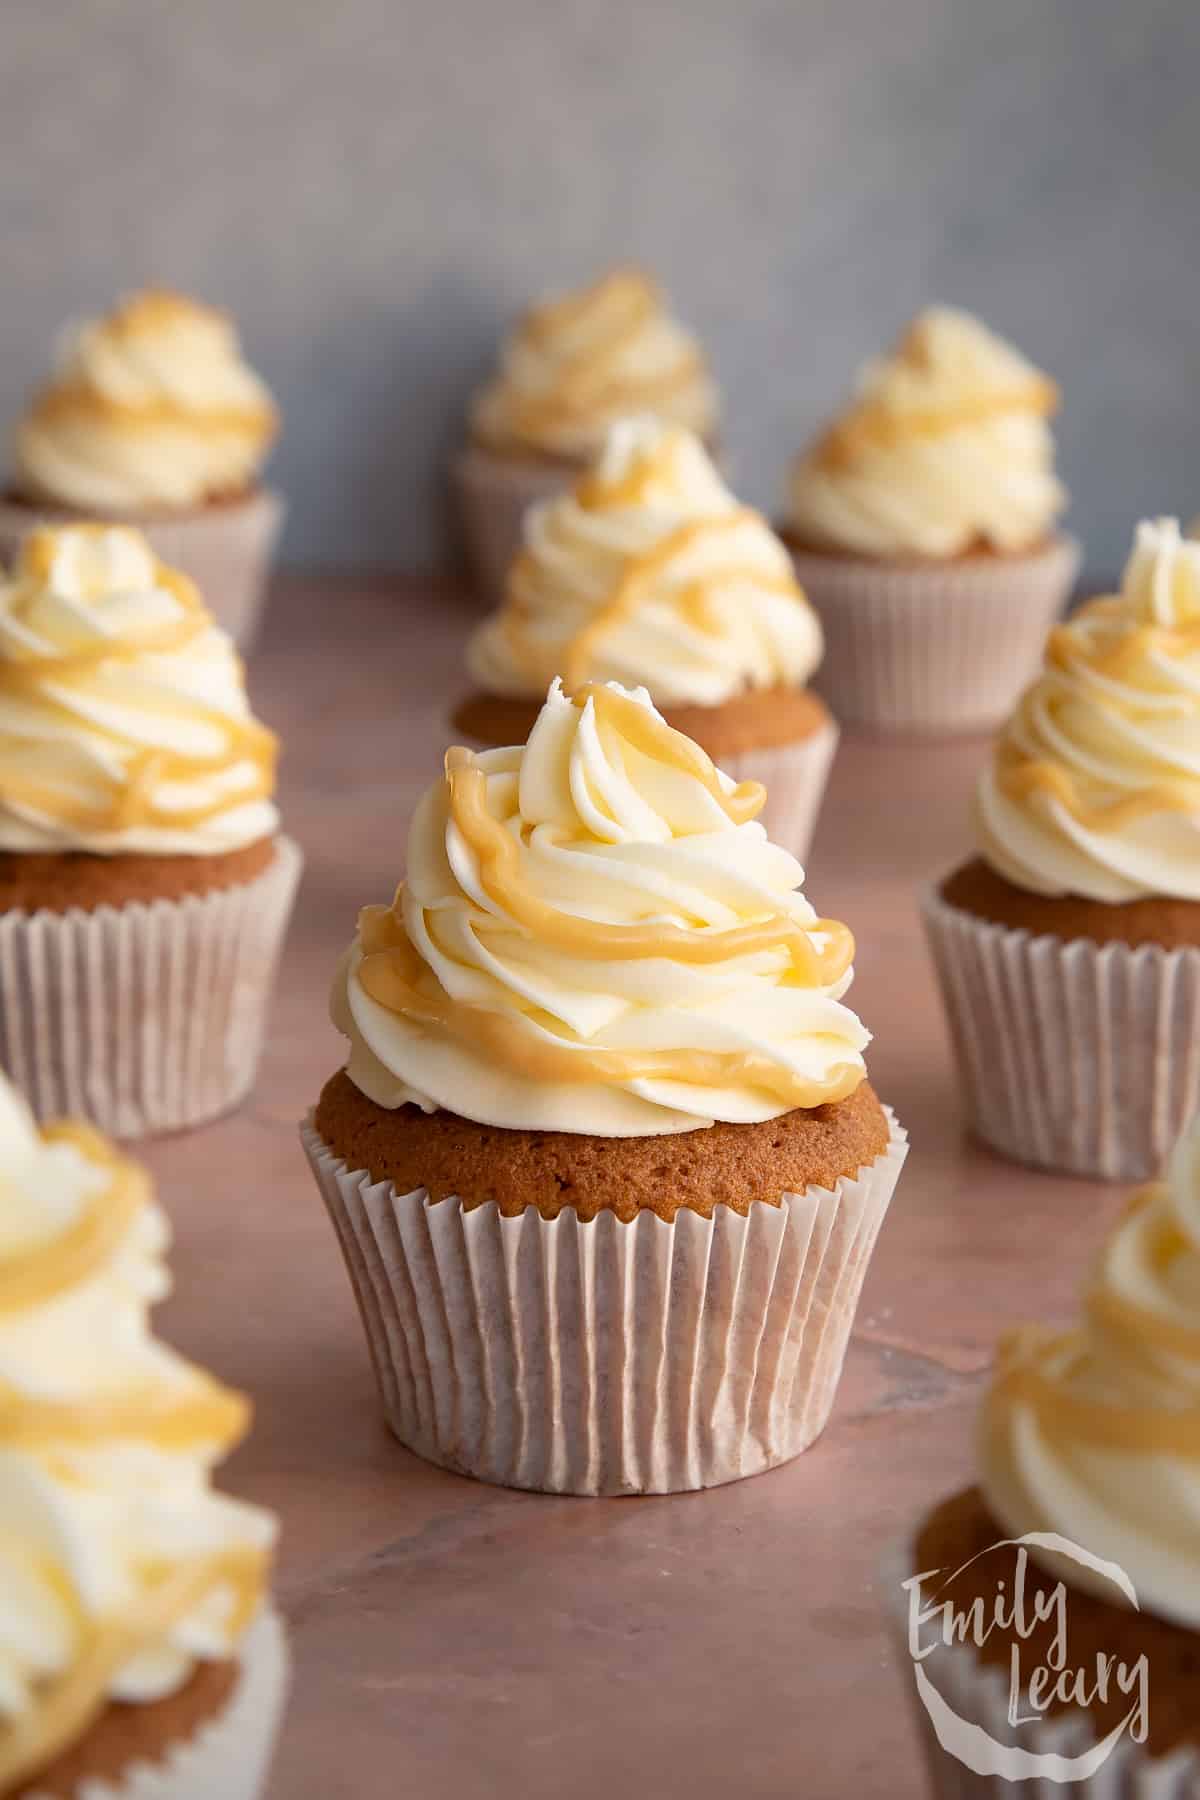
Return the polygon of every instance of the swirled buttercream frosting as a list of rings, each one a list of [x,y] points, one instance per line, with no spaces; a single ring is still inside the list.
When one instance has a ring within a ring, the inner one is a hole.
[[[1004,1343],[982,1418],[982,1481],[992,1515],[1013,1535],[1053,1531],[1124,1570],[1142,1608],[1200,1629],[1200,1125],[1193,1124],[1175,1150],[1166,1180],[1140,1191],[1108,1239],[1086,1290],[1082,1322],[1066,1333],[1027,1327]],[[1074,1583],[1089,1583],[1088,1571],[1072,1558],[1066,1577]],[[1116,1592],[1106,1581],[1099,1589],[1110,1600]]]
[[[748,689],[802,685],[821,659],[820,623],[796,581],[790,555],[759,514],[737,503],[694,434],[647,419],[630,419],[613,426],[599,460],[571,491],[534,507],[526,518],[524,547],[511,570],[505,602],[477,631],[468,649],[468,668],[488,692],[537,699],[557,674],[573,688],[589,680],[647,687],[658,704],[717,705]]]
[[[23,542],[12,577],[0,582],[0,850],[212,854],[237,849],[273,834],[279,821],[273,804],[276,739],[250,715],[240,661],[229,638],[214,624],[192,582],[156,559],[141,534],[128,528],[81,525],[33,532]]]
[[[210,1471],[245,1431],[248,1405],[151,1336],[147,1312],[169,1289],[164,1257],[169,1232],[144,1172],[87,1127],[61,1124],[39,1132],[13,1088],[0,1076],[0,1792],[12,1791],[84,1733],[108,1701],[153,1702],[183,1685],[199,1659],[228,1659],[261,1604],[275,1532],[272,1516],[214,1491]]]
[[[100,515],[192,507],[243,492],[254,483],[277,429],[277,413],[267,388],[243,360],[234,323],[225,313],[172,292],[146,291],[126,298],[109,314],[67,332],[53,378],[36,396],[15,434],[15,478],[24,498]]]
[[[499,372],[478,394],[472,410],[472,437],[481,445],[498,451],[585,457],[600,450],[609,425],[623,416],[644,412],[707,436],[714,431],[717,413],[716,393],[704,354],[693,337],[671,316],[659,285],[639,269],[618,268],[584,290],[544,301],[527,312],[503,350]]]
[[[1054,446],[1047,419],[1057,408],[1056,386],[1018,352],[966,312],[939,306],[918,315],[890,355],[868,363],[860,375],[856,399],[793,467],[788,506],[789,529],[805,546],[873,557],[952,557],[978,548],[1010,553],[1033,548],[1048,536],[1068,499],[1054,472]]]
[[[765,796],[759,783],[732,784],[693,742],[667,726],[643,691],[588,685],[569,698],[555,682],[525,747],[482,752],[449,751],[444,775],[419,802],[409,835],[406,879],[390,906],[367,907],[334,986],[333,1021],[350,1040],[349,1078],[379,1106],[450,1110],[482,1124],[619,1136],[674,1132],[724,1121],[752,1122],[843,1098],[861,1083],[867,1033],[842,1000],[852,976],[853,940],[844,925],[818,917],[799,889],[804,873],[791,855],[771,843],[756,817]]]
[[[998,738],[993,758],[981,777],[975,804],[976,837],[983,856],[1003,877],[1032,892],[1118,902],[1154,895],[1200,901],[1200,545],[1182,539],[1176,520],[1141,523],[1119,595],[1092,600],[1049,635],[1042,675],[1028,688]]]

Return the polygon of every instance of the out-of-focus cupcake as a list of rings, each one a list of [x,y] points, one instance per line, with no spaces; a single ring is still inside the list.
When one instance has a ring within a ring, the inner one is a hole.
[[[170,1290],[165,1260],[169,1229],[144,1173],[88,1127],[60,1123],[39,1133],[15,1090],[0,1076],[0,1648],[0,1793],[8,1800],[255,1800],[261,1789],[284,1701],[287,1668],[283,1631],[266,1597],[276,1526],[272,1515],[213,1490],[211,1471],[245,1433],[248,1404],[151,1336],[147,1312]]]
[[[1012,1158],[1078,1174],[1134,1181],[1156,1172],[1184,1123],[1200,1106],[1200,667],[1200,546],[1182,540],[1175,520],[1141,524],[1120,595],[1092,600],[1050,635],[1041,677],[1028,689],[1001,734],[979,784],[975,808],[976,855],[925,898],[924,914],[977,1133]]]
[[[601,449],[611,424],[630,414],[644,414],[684,428],[713,443],[717,425],[717,395],[705,356],[692,334],[674,319],[658,283],[638,268],[618,268],[583,290],[545,300],[526,313],[504,347],[498,372],[477,395],[471,411],[468,446],[455,465],[455,478],[464,536],[482,598],[492,604],[502,599],[510,565],[520,546],[522,521],[528,506],[566,490]]]
[[[845,1004],[854,943],[843,924],[819,918],[799,891],[803,870],[757,823],[761,790],[731,781],[655,712],[645,693],[592,685],[568,698],[555,683],[525,748],[448,753],[445,773],[419,804],[409,837],[406,880],[390,906],[367,907],[334,984],[334,1021],[350,1041],[349,1067],[328,1082],[302,1136],[355,1286],[388,1421],[401,1441],[431,1460],[503,1485],[588,1494],[678,1491],[738,1479],[794,1457],[818,1435],[829,1414],[866,1266],[906,1152],[905,1135],[865,1081],[866,1030]]]
[[[523,550],[512,565],[504,605],[475,632],[466,659],[477,689],[455,714],[455,729],[490,747],[526,740],[551,680],[560,675],[569,689],[596,680],[645,687],[670,724],[694,740],[735,780],[758,780],[768,789],[763,822],[772,838],[801,857],[807,849],[837,742],[837,729],[825,706],[805,685],[822,656],[821,627],[795,580],[787,552],[760,515],[736,502],[693,433],[650,420],[632,419],[612,426],[600,456],[573,488],[532,508],[526,518]]]
[[[50,382],[38,392],[14,432],[12,484],[0,507],[0,558],[10,559],[22,535],[38,523],[60,524],[73,519],[103,519],[139,526],[162,560],[180,568],[203,590],[219,623],[243,647],[252,640],[283,515],[283,499],[260,485],[261,470],[278,427],[277,410],[265,385],[243,360],[234,323],[227,314],[178,294],[151,289],[125,298],[110,313],[68,331]]]
[[[945,1500],[924,1519],[888,1574],[903,1671],[915,1676],[919,1718],[931,1763],[934,1792],[971,1799],[1011,1791],[1069,1791],[1092,1800],[1182,1800],[1200,1791],[1200,1717],[1196,1705],[1200,1625],[1200,1128],[1193,1124],[1173,1155],[1168,1178],[1137,1195],[1105,1246],[1087,1288],[1082,1321],[1071,1331],[1025,1328],[1003,1344],[982,1412],[978,1485]]]
[[[1068,499],[1054,472],[1054,447],[1047,420],[1058,404],[1054,384],[1016,351],[965,312],[937,307],[917,317],[890,355],[865,366],[854,402],[793,468],[783,533],[793,550],[799,579],[823,619],[827,643],[820,685],[841,721],[885,730],[944,732],[982,729],[998,724],[1035,668],[1044,637],[1071,591],[1079,564],[1078,546],[1055,528]]]
[[[188,578],[158,561],[140,533],[117,526],[84,525],[36,531],[24,540],[13,575],[0,581],[0,1063],[18,1081],[40,1118],[80,1114],[121,1137],[194,1124],[236,1104],[254,1080],[275,968],[299,873],[300,853],[280,832],[273,791],[277,741],[249,712],[240,660]]]

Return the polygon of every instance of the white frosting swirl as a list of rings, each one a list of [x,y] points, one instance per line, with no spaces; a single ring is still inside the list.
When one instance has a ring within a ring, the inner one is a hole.
[[[1054,445],[1045,417],[1058,405],[1055,386],[1028,361],[966,312],[934,307],[917,317],[891,356],[869,363],[860,375],[856,402],[792,469],[788,515],[791,531],[807,546],[874,557],[953,557],[981,547],[1009,553],[1030,549],[1047,537],[1068,499],[1054,472]]]
[[[650,419],[630,419],[613,426],[596,466],[570,492],[530,509],[525,522],[525,548],[512,567],[505,604],[474,634],[466,657],[472,677],[490,693],[537,699],[559,673],[573,686],[590,679],[648,688],[657,705],[717,705],[748,689],[804,684],[820,660],[823,645],[820,624],[796,582],[790,556],[760,515],[737,504],[696,436]]]
[[[851,979],[852,940],[843,925],[820,920],[798,890],[804,871],[753,819],[764,795],[751,783],[737,790],[690,741],[663,724],[645,693],[596,687],[568,699],[555,683],[525,748],[448,755],[447,777],[428,790],[414,816],[408,844],[408,875],[392,909],[368,909],[335,985],[334,1020],[351,1042],[349,1076],[377,1105],[445,1108],[487,1125],[625,1136],[681,1131],[723,1120],[749,1122],[843,1097],[860,1084],[867,1033],[841,999]]]
[[[11,851],[76,849],[105,853],[221,854],[275,834],[279,818],[270,798],[274,782],[275,740],[250,714],[240,661],[228,636],[216,627],[187,578],[159,564],[141,534],[118,527],[74,526],[59,531],[41,530],[26,538],[12,579],[0,584],[0,849]]]
[[[269,390],[242,359],[235,327],[226,314],[176,294],[151,291],[125,298],[110,315],[87,322],[67,335],[52,383],[40,392],[15,434],[15,466],[18,485],[26,498],[92,513],[114,514],[190,507],[245,491],[255,480],[278,425]]]
[[[598,453],[610,424],[629,413],[648,413],[709,437],[714,430],[717,412],[716,393],[703,355],[694,338],[668,313],[661,289],[639,269],[617,269],[584,290],[542,302],[526,314],[503,351],[499,373],[478,395],[472,411],[472,436],[489,449],[582,458]]]
[[[59,1752],[108,1699],[152,1702],[182,1685],[199,1659],[227,1659],[259,1602],[276,1529],[272,1516],[212,1490],[211,1468],[244,1431],[245,1404],[149,1335],[148,1309],[170,1289],[164,1259],[169,1229],[142,1173],[84,1127],[37,1130],[22,1100],[0,1079],[0,1790]]]
[[[1083,1324],[1065,1335],[1031,1330],[1016,1335],[1004,1348],[983,1420],[982,1478],[989,1509],[1008,1532],[1053,1531],[1124,1569],[1143,1609],[1200,1629],[1200,1124],[1193,1124],[1176,1148],[1166,1182],[1143,1190],[1110,1236],[1088,1287]],[[1090,1581],[1086,1570],[1073,1560],[1063,1573],[1075,1585]],[[1095,1583],[1104,1598],[1115,1598],[1110,1585]]]
[[[1049,636],[1043,675],[1027,690],[997,741],[995,756],[981,777],[976,799],[976,835],[982,855],[1003,877],[1030,891],[1117,903],[1153,894],[1200,901],[1200,545],[1182,539],[1176,520],[1141,523],[1119,595],[1091,601]]]

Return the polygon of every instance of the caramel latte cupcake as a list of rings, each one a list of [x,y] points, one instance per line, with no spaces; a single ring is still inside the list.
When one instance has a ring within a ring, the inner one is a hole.
[[[799,891],[802,869],[757,823],[762,791],[723,776],[696,745],[666,725],[644,693],[591,685],[568,698],[555,683],[525,746],[481,753],[455,750],[413,817],[406,880],[391,905],[367,907],[335,983],[334,1020],[351,1045],[348,1067],[329,1081],[302,1136],[355,1286],[388,1421],[401,1441],[432,1461],[498,1484],[580,1494],[664,1492],[703,1487],[755,1473],[795,1456],[819,1434],[829,1414],[866,1266],[906,1152],[905,1135],[868,1086],[862,1053],[869,1036],[843,1000],[851,979],[852,939],[843,924],[819,918]]]
[[[247,1429],[248,1404],[151,1336],[147,1311],[170,1290],[165,1260],[169,1229],[144,1172],[86,1126],[59,1124],[38,1132],[18,1095],[0,1075],[0,1549],[0,1796],[13,1800],[253,1800],[263,1784],[287,1685],[283,1629],[266,1596],[277,1525],[271,1515],[213,1490],[210,1473]]]
[[[13,446],[13,476],[7,503],[0,502],[0,557],[10,559],[22,535],[39,522],[56,524],[75,519],[106,519],[142,527],[158,556],[188,574],[204,592],[219,622],[239,644],[249,643],[259,616],[270,560],[284,515],[281,497],[260,487],[261,470],[279,425],[268,389],[243,360],[233,321],[224,313],[180,295],[152,290],[126,297],[111,313],[68,331],[54,372],[17,425]]]
[[[549,681],[560,674],[570,689],[595,680],[645,687],[670,724],[696,741],[735,781],[757,780],[768,789],[763,822],[772,837],[799,856],[806,854],[838,737],[825,705],[804,686],[822,656],[821,626],[794,578],[787,553],[760,515],[735,501],[697,438],[683,429],[636,418],[614,425],[594,466],[567,493],[533,507],[526,517],[523,549],[510,571],[505,603],[474,633],[467,663],[477,689],[455,714],[455,729],[489,747],[526,739],[534,723]]]
[[[1183,1125],[1200,1105],[1200,865],[1200,546],[1182,540],[1175,520],[1141,524],[1120,595],[1090,601],[1048,638],[1043,672],[1017,705],[980,780],[975,807],[976,854],[925,900],[924,914],[976,1129],[991,1146],[1015,1158],[1062,1171],[1111,1179],[1141,1179],[1158,1168]]]
[[[298,876],[300,852],[281,834],[273,798],[277,740],[250,714],[239,658],[188,578],[158,561],[143,536],[129,529],[93,525],[38,530],[24,540],[16,568],[0,585],[0,1060],[42,1118],[79,1113],[119,1136],[192,1125],[237,1103],[254,1081],[273,976]]]
[[[827,648],[820,684],[840,719],[869,727],[910,731],[967,731],[993,726],[1007,713],[1034,669],[1046,633],[1071,591],[1079,564],[1078,545],[1055,530],[1067,497],[1054,472],[1054,447],[1047,420],[1058,404],[1055,386],[1020,354],[963,311],[937,307],[918,316],[890,355],[865,366],[853,404],[794,465],[783,532],[794,553],[798,577],[823,619]]]
[[[983,1798],[1024,1780],[1038,1793],[1058,1783],[1093,1800],[1119,1795],[1180,1800],[1200,1789],[1200,1718],[1195,1705],[1200,1658],[1200,1129],[1192,1125],[1173,1156],[1168,1178],[1137,1195],[1105,1246],[1086,1290],[1082,1321],[1071,1331],[1026,1328],[1004,1343],[983,1408],[978,1452],[979,1484],[942,1502],[921,1523],[888,1584],[903,1642],[899,1662],[907,1680],[913,1680],[910,1597],[926,1614],[917,1631],[924,1704],[918,1708],[936,1792]],[[944,1606],[967,1628],[947,1641]]]
[[[540,302],[525,314],[503,350],[499,370],[479,393],[471,410],[468,447],[456,465],[455,476],[466,543],[483,598],[494,603],[502,597],[510,564],[520,545],[522,520],[527,506],[566,490],[603,446],[609,426],[624,416],[641,413],[685,428],[712,443],[717,424],[717,394],[705,357],[692,335],[671,316],[664,293],[646,273],[634,268],[618,268],[584,290]]]

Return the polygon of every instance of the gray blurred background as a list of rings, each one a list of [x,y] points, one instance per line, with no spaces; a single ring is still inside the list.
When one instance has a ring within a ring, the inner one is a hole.
[[[446,555],[443,466],[460,433],[464,404],[510,318],[532,292],[588,279],[616,259],[641,259],[658,272],[711,351],[723,388],[736,483],[749,499],[773,508],[788,458],[844,393],[853,368],[933,296],[976,309],[1062,382],[1061,463],[1093,571],[1115,571],[1139,513],[1200,510],[1200,8],[1196,0],[494,0],[141,0],[9,0],[0,81],[5,154],[0,163],[0,411],[9,418],[44,371],[57,325],[151,279],[231,306],[287,417],[274,471],[293,501],[286,555],[293,564],[432,566]]]

